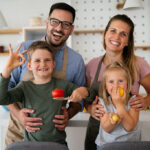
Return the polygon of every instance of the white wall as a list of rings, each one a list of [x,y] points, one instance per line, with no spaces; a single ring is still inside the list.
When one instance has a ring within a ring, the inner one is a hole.
[[[8,26],[6,29],[22,29],[23,27],[27,27],[29,26],[29,22],[31,17],[35,17],[39,16],[42,17],[43,21],[43,25],[45,25],[45,19],[47,18],[51,5],[56,2],[65,2],[69,4],[70,4],[70,0],[29,0],[0,0],[0,10],[2,13],[6,21]],[[4,34],[0,34],[0,45],[3,45],[5,48],[5,50],[8,50],[8,44],[11,43],[13,48],[15,48],[17,44],[23,41],[23,37],[22,33],[18,34],[10,34],[12,35]],[[4,65],[7,59],[7,56],[0,56],[0,72],[1,72],[3,68],[3,63]]]
[[[76,9],[77,7],[77,15],[75,23],[75,29],[78,30],[103,30],[111,17],[117,14],[126,14],[132,19],[135,24],[135,45],[138,46],[143,46],[150,45],[150,27],[149,29],[150,23],[150,11],[149,7],[150,5],[150,1],[148,0],[142,0],[143,8],[126,10],[121,9],[119,10],[116,9],[116,6],[119,0],[90,0],[92,1],[84,0],[72,0],[72,4]],[[101,55],[105,52],[102,45],[102,35],[99,33],[95,33],[93,34],[87,34],[73,35],[72,40],[72,47],[80,53],[82,54],[84,59],[86,63],[92,58]],[[150,52],[148,51],[139,50],[134,52],[138,55],[145,57],[145,58],[149,63],[150,65]]]

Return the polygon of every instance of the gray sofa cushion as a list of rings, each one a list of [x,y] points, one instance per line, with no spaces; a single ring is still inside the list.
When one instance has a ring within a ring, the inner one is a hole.
[[[50,142],[16,142],[11,144],[4,150],[69,150],[67,146],[66,145],[58,144],[60,143]]]
[[[101,146],[99,150],[150,150],[150,141],[143,141],[139,142],[118,142],[106,144],[102,146]]]

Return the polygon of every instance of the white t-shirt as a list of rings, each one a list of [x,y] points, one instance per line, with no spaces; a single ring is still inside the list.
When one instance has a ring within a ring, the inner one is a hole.
[[[118,124],[115,129],[111,132],[109,133],[104,131],[101,125],[100,123],[99,133],[97,137],[95,142],[98,146],[102,146],[103,144],[115,142],[124,141],[140,141],[141,139],[141,133],[139,123],[137,123],[137,125],[131,132],[127,132],[123,127],[122,124]],[[100,101],[106,111],[106,112],[110,113],[111,112],[117,113],[117,111],[113,105],[111,100],[109,97],[110,104],[106,106],[102,98],[99,98]],[[129,110],[130,106],[129,105],[125,105],[126,110]]]

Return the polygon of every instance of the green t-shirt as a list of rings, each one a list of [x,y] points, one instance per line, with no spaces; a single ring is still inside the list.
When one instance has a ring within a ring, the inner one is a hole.
[[[30,114],[31,117],[41,117],[43,125],[41,127],[40,125],[40,130],[33,133],[30,133],[25,130],[25,138],[24,136],[25,141],[51,141],[61,143],[63,144],[66,143],[65,138],[66,140],[66,135],[65,131],[60,131],[56,128],[54,123],[53,122],[54,116],[56,115],[63,114],[61,108],[61,107],[66,105],[66,101],[62,101],[54,100],[51,93],[53,89],[59,88],[65,91],[65,97],[69,96],[72,94],[73,90],[77,88],[78,86],[65,80],[53,78],[52,79],[51,81],[45,84],[35,84],[31,81],[23,81],[19,83],[16,87],[11,89],[8,92],[8,87],[9,79],[6,79],[1,76],[0,77],[0,104],[3,105],[7,105],[16,102],[21,102],[23,106],[23,108],[31,108],[35,110],[34,113]],[[92,96],[91,92],[90,92],[90,96]],[[95,99],[92,97],[91,100]]]

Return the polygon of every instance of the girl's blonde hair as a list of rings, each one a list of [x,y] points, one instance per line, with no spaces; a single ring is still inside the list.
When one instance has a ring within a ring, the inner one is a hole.
[[[133,36],[134,30],[134,24],[133,22],[127,15],[123,14],[118,14],[114,16],[113,16],[108,23],[105,29],[103,36],[103,45],[104,49],[106,49],[105,36],[112,22],[118,20],[122,21],[129,25],[130,29],[129,37],[128,42],[128,46],[125,46],[123,50],[123,62],[128,68],[132,78],[132,81],[135,82],[137,78],[137,73],[138,69],[137,71],[136,61],[137,59],[134,53],[134,34]]]
[[[108,75],[111,76],[111,73],[110,72],[118,70],[117,71],[119,70],[123,72],[124,72],[125,77],[127,81],[127,85],[126,98],[125,104],[127,104],[130,97],[130,93],[132,85],[132,79],[129,71],[125,65],[120,62],[115,62],[107,66],[103,73],[102,78],[102,80],[99,92],[99,96],[103,98],[105,104],[108,105],[109,103],[108,97],[109,95],[106,89],[106,79]]]

